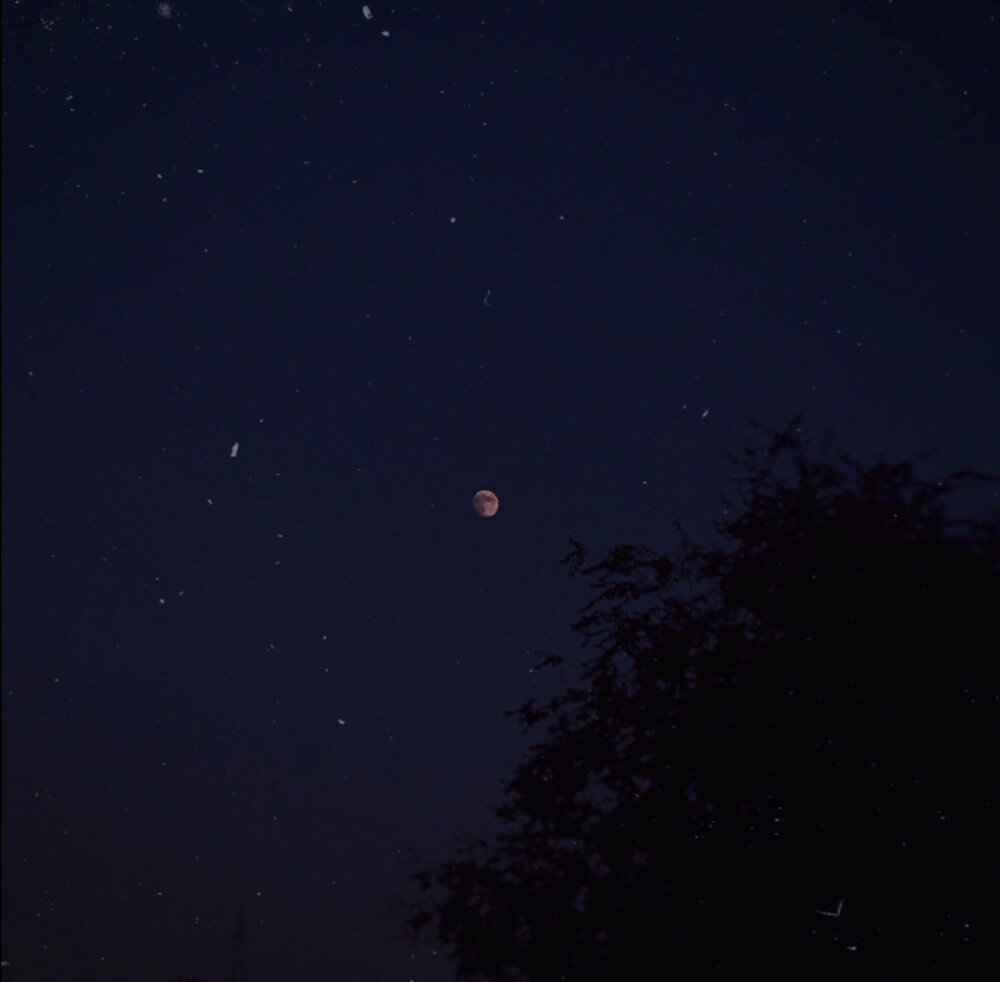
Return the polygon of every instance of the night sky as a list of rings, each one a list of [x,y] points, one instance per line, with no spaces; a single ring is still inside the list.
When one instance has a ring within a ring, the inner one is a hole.
[[[452,976],[445,953],[412,947],[390,915],[391,898],[406,889],[407,852],[443,859],[461,832],[483,833],[526,740],[504,712],[541,692],[532,652],[576,646],[568,626],[587,593],[559,564],[572,536],[597,553],[621,541],[664,547],[676,519],[695,538],[709,537],[750,418],[781,427],[796,414],[865,462],[938,451],[922,473],[1000,468],[1000,152],[1000,27],[994,3],[921,2],[451,2],[389,5],[238,0],[110,3],[3,0],[3,966],[9,980],[229,979],[238,912],[244,908],[248,980],[439,982]],[[471,498],[482,487],[499,495],[496,517],[478,517]]]

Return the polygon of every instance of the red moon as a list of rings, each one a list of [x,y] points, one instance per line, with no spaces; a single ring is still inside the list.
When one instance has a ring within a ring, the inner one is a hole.
[[[493,492],[489,490],[478,490],[474,496],[473,501],[473,506],[478,515],[488,518],[493,516],[497,513],[499,506],[499,501],[497,495]]]

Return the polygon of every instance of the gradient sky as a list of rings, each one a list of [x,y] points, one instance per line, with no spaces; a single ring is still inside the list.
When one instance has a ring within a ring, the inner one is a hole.
[[[462,831],[482,833],[525,741],[503,713],[551,683],[529,672],[536,648],[573,649],[568,625],[586,594],[558,563],[573,536],[596,552],[622,541],[666,547],[675,519],[697,538],[709,534],[750,417],[780,427],[801,409],[808,428],[868,462],[936,450],[925,475],[963,466],[1000,470],[999,27],[995,4],[679,0],[668,5],[571,2],[372,4],[297,2],[3,2],[3,956],[6,979],[228,979],[238,909],[245,907],[247,979],[437,981],[451,977],[444,954],[412,949],[387,915],[388,900],[405,887],[405,852],[442,857]],[[500,495],[499,514],[478,518],[471,497],[484,486]]]

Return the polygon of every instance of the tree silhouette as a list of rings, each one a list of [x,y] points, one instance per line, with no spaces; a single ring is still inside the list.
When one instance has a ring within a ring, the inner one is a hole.
[[[668,552],[622,545],[594,563],[577,542],[565,561],[596,590],[574,625],[586,653],[576,669],[558,655],[542,654],[539,664],[569,672],[569,684],[547,702],[530,701],[514,714],[526,730],[541,734],[505,787],[496,837],[465,842],[451,861],[418,867],[405,924],[452,950],[463,979],[514,980],[745,977],[775,971],[809,979],[973,976],[995,956],[1000,827],[998,822],[1000,522],[953,522],[945,505],[954,490],[990,479],[966,471],[929,483],[917,477],[911,462],[865,467],[826,448],[814,457],[797,419],[780,433],[757,426],[738,467],[730,518],[716,526],[720,543],[701,547],[682,534]]]

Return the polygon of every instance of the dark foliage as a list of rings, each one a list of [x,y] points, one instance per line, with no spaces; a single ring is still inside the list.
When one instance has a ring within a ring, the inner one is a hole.
[[[927,484],[908,462],[864,468],[845,455],[811,455],[796,421],[783,432],[763,431],[740,460],[732,519],[718,525],[721,545],[703,549],[682,536],[669,553],[622,545],[594,563],[578,543],[566,561],[597,590],[574,626],[589,652],[568,688],[545,704],[528,703],[514,715],[541,734],[507,785],[498,836],[464,845],[455,859],[415,873],[418,894],[406,922],[454,951],[461,978],[492,980],[601,980],[658,977],[770,977],[880,979],[979,976],[996,953],[1000,824],[1000,722],[1000,536],[997,522],[950,522],[945,503],[954,489],[988,479],[965,473]]]

